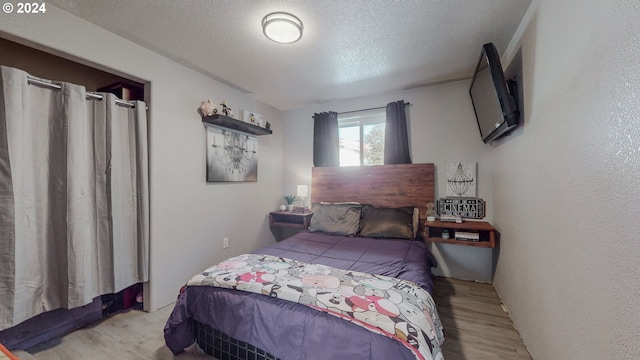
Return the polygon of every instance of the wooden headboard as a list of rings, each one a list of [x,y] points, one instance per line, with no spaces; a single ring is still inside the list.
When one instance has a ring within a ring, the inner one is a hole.
[[[426,204],[434,201],[434,163],[426,164],[385,165],[373,166],[331,167],[312,167],[311,203],[330,202],[341,202],[350,201],[373,205],[379,207],[399,207],[410,206],[420,208],[420,219],[426,218]]]

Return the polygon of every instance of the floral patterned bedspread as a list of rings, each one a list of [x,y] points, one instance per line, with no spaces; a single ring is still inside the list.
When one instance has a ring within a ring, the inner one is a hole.
[[[186,286],[210,286],[233,289],[261,294],[302,304],[344,319],[376,333],[398,340],[414,354],[417,360],[443,360],[441,345],[444,339],[444,333],[432,298],[425,290],[412,282],[384,276],[344,270],[269,255],[251,254],[243,254],[226,260],[207,269],[190,280]]]

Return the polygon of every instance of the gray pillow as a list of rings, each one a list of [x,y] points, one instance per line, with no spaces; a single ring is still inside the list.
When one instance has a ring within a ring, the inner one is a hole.
[[[358,204],[314,204],[313,209],[313,215],[310,221],[309,231],[314,232],[321,232],[334,235],[341,235],[354,236],[358,233],[361,213],[361,206]]]
[[[364,205],[362,209],[362,218],[360,222],[360,231],[359,236],[363,237],[378,238],[415,239],[413,228],[414,207],[390,208],[378,208],[368,205]]]

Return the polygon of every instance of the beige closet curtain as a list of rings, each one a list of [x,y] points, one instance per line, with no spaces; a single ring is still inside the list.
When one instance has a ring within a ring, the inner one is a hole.
[[[2,66],[1,70],[0,105],[0,330],[10,327],[40,313],[57,308],[71,308],[87,304],[100,294],[116,292],[132,284],[148,280],[149,215],[148,202],[147,123],[144,103],[137,101],[135,108],[117,105],[113,94],[103,94],[103,100],[87,100],[84,87],[64,82],[59,90],[27,84],[28,74],[23,71]]]

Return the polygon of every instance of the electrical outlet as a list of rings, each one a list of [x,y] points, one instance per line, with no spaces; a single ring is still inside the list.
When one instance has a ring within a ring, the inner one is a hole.
[[[228,248],[229,246],[229,239],[230,238],[226,237],[224,238],[223,239],[223,248]]]

